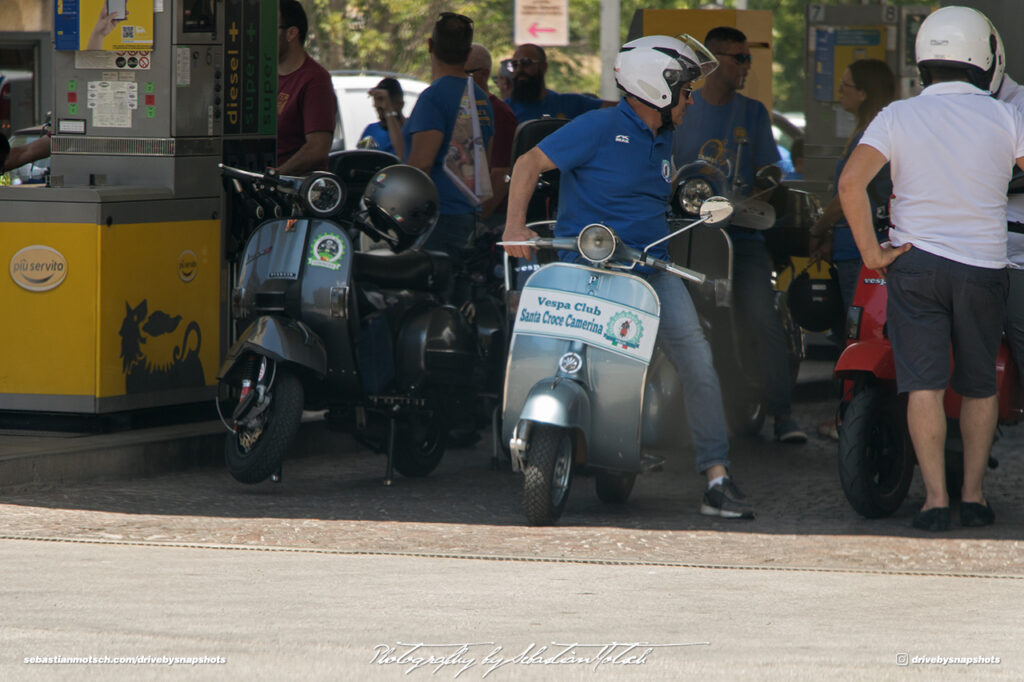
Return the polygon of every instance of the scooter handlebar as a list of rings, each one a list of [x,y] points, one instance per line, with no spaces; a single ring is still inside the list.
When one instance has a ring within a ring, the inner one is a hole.
[[[707,280],[704,274],[646,254],[620,242],[616,249],[617,259],[662,270],[688,280],[702,284]],[[575,238],[538,238],[522,241],[498,242],[498,246],[513,245],[519,245],[567,251],[580,252]]]
[[[221,164],[217,164],[221,171],[222,175],[251,184],[258,183],[268,186],[273,189],[287,193],[296,194],[304,178],[296,176],[280,175],[272,168],[262,173],[245,170]]]
[[[702,273],[675,264],[671,262],[657,258],[620,242],[616,249],[615,255],[631,261],[637,264],[655,268],[701,284],[706,280],[706,276]]]

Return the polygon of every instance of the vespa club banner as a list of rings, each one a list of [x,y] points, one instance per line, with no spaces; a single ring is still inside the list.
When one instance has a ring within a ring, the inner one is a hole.
[[[550,289],[527,287],[523,290],[513,332],[575,340],[648,364],[652,356],[659,324],[659,316],[609,300]]]

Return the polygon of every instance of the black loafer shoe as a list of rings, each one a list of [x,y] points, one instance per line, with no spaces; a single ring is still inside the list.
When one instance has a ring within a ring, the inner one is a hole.
[[[945,531],[950,529],[950,509],[947,505],[946,507],[937,507],[924,511],[918,511],[914,516],[912,524],[914,528],[932,532]]]
[[[960,507],[960,522],[963,527],[980,527],[993,524],[995,516],[990,506],[977,503],[967,502],[961,502]]]

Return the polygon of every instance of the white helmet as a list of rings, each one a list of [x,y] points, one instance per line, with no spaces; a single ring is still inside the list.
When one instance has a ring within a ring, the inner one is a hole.
[[[667,112],[677,104],[680,92],[685,84],[706,76],[719,66],[717,60],[700,42],[685,34],[677,38],[661,35],[647,36],[627,42],[619,50],[614,69],[617,86],[625,93],[662,112]]]
[[[927,71],[929,66],[960,68],[965,69],[972,84],[991,93],[996,93],[1001,85],[1005,69],[1005,57],[1001,36],[986,16],[974,9],[961,6],[949,6],[938,10],[927,17],[921,25],[916,38],[915,50],[917,65],[922,68],[922,79],[927,86],[932,81]]]

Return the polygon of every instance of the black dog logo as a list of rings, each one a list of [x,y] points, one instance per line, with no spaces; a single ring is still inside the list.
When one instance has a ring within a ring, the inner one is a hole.
[[[126,381],[126,393],[139,393],[191,387],[201,387],[205,385],[205,378],[199,355],[201,343],[201,329],[195,321],[189,323],[180,337],[172,336],[183,318],[179,315],[172,317],[160,309],[147,316],[148,305],[145,299],[133,309],[126,301],[126,314],[119,333],[121,337],[121,355]]]

